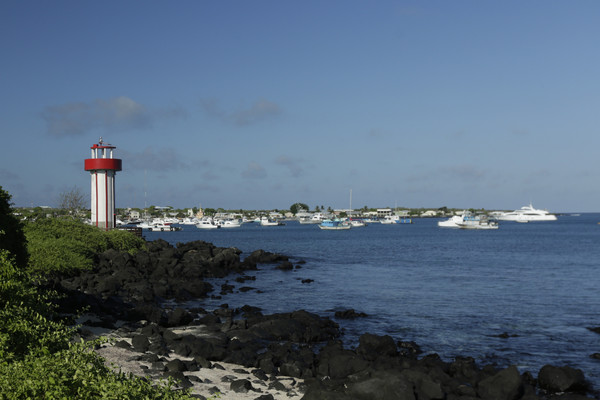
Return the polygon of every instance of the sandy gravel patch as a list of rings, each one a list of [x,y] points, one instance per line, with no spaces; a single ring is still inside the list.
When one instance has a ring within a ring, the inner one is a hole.
[[[192,382],[191,393],[201,395],[207,398],[215,398],[233,400],[254,400],[262,395],[271,394],[275,400],[301,399],[303,395],[302,380],[297,378],[278,376],[276,380],[270,379],[266,381],[259,379],[251,373],[251,369],[239,365],[214,361],[211,368],[201,368],[197,371],[187,371],[182,373]],[[153,368],[152,362],[140,361],[141,353],[109,344],[105,344],[95,351],[106,360],[106,365],[114,370],[132,374],[142,377],[149,377],[154,380],[165,379],[163,373]],[[252,389],[244,393],[231,390],[231,382],[244,379],[250,382]],[[186,362],[192,359],[172,355],[160,359],[165,363],[176,358]]]

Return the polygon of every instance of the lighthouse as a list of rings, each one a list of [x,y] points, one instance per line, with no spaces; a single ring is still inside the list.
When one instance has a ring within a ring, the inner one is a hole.
[[[113,158],[113,151],[116,147],[103,142],[102,137],[100,137],[99,142],[91,146],[91,158],[85,160],[85,170],[90,171],[91,179],[91,221],[93,225],[105,230],[109,230],[115,227],[115,177],[116,171],[121,171],[122,167],[122,160]]]

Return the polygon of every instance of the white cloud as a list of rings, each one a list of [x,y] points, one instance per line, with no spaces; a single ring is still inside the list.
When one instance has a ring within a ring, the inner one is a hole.
[[[12,181],[17,180],[19,179],[18,175],[17,175],[11,171],[4,169],[0,169],[0,180],[5,181]]]
[[[157,110],[150,110],[146,107],[125,96],[121,96],[110,99],[97,99],[89,103],[81,102],[68,103],[60,105],[47,106],[42,113],[42,118],[46,121],[48,133],[53,136],[63,136],[82,135],[89,131],[96,129],[107,131],[136,130],[145,129],[152,126],[157,119],[178,117],[182,117],[186,115],[185,111],[178,107],[168,108]]]
[[[262,179],[266,178],[267,174],[266,170],[262,166],[255,162],[250,162],[246,168],[241,174],[243,178],[254,179]]]
[[[275,103],[262,98],[256,101],[249,107],[243,108],[229,112],[222,109],[219,105],[217,100],[213,98],[211,99],[205,99],[201,101],[201,106],[205,113],[210,116],[218,118],[226,122],[232,123],[239,126],[244,126],[249,125],[272,118],[279,116],[282,112],[281,108]]]
[[[302,175],[304,171],[302,164],[302,160],[292,158],[284,155],[278,157],[275,161],[276,164],[284,166],[288,169],[292,177],[298,177]]]
[[[165,148],[155,149],[151,147],[146,147],[143,151],[136,153],[123,150],[121,152],[121,157],[123,160],[123,169],[161,171],[184,170],[189,168],[188,164],[182,161],[182,157],[175,149],[169,148]]]

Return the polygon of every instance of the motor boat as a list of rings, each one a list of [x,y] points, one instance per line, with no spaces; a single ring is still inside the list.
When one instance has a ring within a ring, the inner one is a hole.
[[[382,219],[380,221],[381,224],[412,224],[412,220],[410,218],[402,217],[401,217],[397,215],[387,215]]]
[[[300,225],[301,224],[320,224],[325,218],[323,214],[321,213],[316,213],[311,216],[306,216],[299,218]]]
[[[478,215],[468,214],[462,216],[462,221],[457,224],[460,229],[475,229],[482,230],[499,229],[499,224],[495,219],[491,219],[486,215]]]
[[[459,224],[463,222],[463,216],[461,215],[455,215],[446,220],[442,221],[438,221],[438,227],[451,228],[460,228]]]
[[[229,219],[225,220],[220,220],[215,223],[222,228],[237,228],[241,227],[242,223],[242,221],[238,219]]]
[[[220,228],[220,225],[216,224],[212,219],[201,219],[196,225],[197,228],[202,229],[216,229]]]
[[[277,226],[286,225],[282,222],[280,222],[276,220],[272,220],[264,216],[260,218],[260,225],[263,226]]]
[[[524,206],[517,210],[510,212],[501,213],[497,217],[498,220],[504,221],[508,221],[523,222],[523,223],[535,221],[553,221],[557,220],[556,215],[550,213],[546,210],[539,209],[535,209],[530,202],[529,206]]]
[[[358,219],[350,219],[349,223],[353,226],[351,227],[363,227],[367,226],[367,224],[364,220]]]
[[[318,225],[320,229],[325,230],[344,230],[351,229],[352,227],[351,223],[348,221],[344,220],[340,220],[334,219],[336,220],[325,219],[327,220],[324,220]]]
[[[162,231],[176,231],[181,229],[181,228],[171,225],[173,224],[162,222],[164,221],[155,221],[145,224],[139,224],[138,227],[144,229],[155,232]]]

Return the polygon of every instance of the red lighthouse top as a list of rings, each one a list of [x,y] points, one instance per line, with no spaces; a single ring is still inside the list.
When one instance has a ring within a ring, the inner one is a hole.
[[[122,171],[122,160],[120,159],[113,158],[113,151],[116,147],[109,144],[104,144],[102,137],[101,137],[98,144],[95,144],[90,147],[92,156],[89,159],[85,159],[84,169],[87,171],[100,170],[105,170]]]

